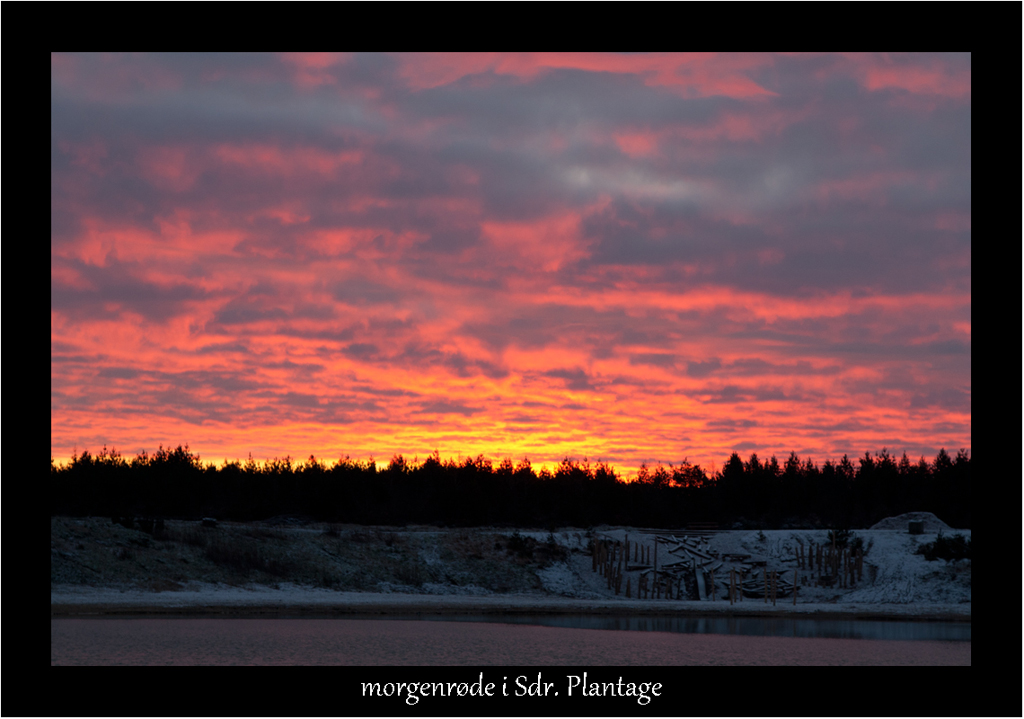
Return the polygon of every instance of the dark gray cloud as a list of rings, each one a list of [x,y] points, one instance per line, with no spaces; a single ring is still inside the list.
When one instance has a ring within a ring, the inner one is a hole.
[[[557,378],[564,380],[566,388],[571,390],[586,391],[593,391],[595,388],[586,372],[580,368],[574,368],[570,369],[559,369],[547,371],[542,374],[547,377]]]
[[[121,262],[113,252],[108,253],[102,266],[76,260],[51,257],[51,267],[58,269],[66,268],[75,272],[88,284],[87,288],[65,284],[56,279],[51,279],[51,310],[62,312],[70,317],[99,319],[120,317],[123,312],[135,313],[155,322],[162,322],[188,311],[191,304],[211,298],[212,294],[192,283],[183,281],[159,282],[147,278],[148,269],[136,262]]]
[[[708,421],[707,426],[717,429],[729,431],[739,431],[759,426],[759,422],[755,420],[719,419]]]
[[[630,356],[629,360],[631,365],[649,365],[659,367],[674,367],[677,361],[676,355],[671,353],[637,353]]]
[[[417,412],[423,414],[459,414],[465,416],[470,416],[484,410],[480,407],[475,407],[456,402],[451,402],[443,400],[434,401],[422,404]]]
[[[124,367],[105,367],[98,372],[96,376],[111,379],[134,379],[140,376],[142,372],[136,369]]]
[[[706,361],[692,361],[687,363],[686,371],[689,376],[697,378],[707,377],[715,372],[723,365],[719,359],[711,359]]]
[[[332,293],[336,299],[343,302],[356,305],[387,304],[398,302],[402,297],[402,293],[386,285],[356,277],[340,281],[335,286]]]

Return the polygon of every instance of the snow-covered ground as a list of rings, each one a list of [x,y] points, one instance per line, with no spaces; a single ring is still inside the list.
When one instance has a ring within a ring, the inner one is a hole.
[[[51,589],[51,616],[126,614],[300,615],[449,614],[497,614],[512,615],[535,614],[654,615],[692,614],[779,615],[808,615],[822,617],[928,619],[939,620],[971,620],[970,605],[923,603],[893,605],[848,603],[779,603],[773,606],[751,601],[730,605],[728,601],[700,601],[562,598],[532,594],[484,595],[452,594],[442,595],[341,592],[293,585],[233,587],[224,585],[197,585],[181,591],[156,593],[105,588],[64,586]]]
[[[182,541],[151,541],[140,532],[99,520],[51,520],[51,614],[200,612],[223,613],[565,613],[762,613],[971,619],[971,562],[928,561],[914,550],[937,537],[937,530],[911,536],[906,529],[854,530],[866,549],[862,579],[848,588],[812,586],[810,570],[798,568],[798,548],[827,544],[826,530],[725,531],[686,541],[714,560],[717,589],[715,600],[636,598],[636,585],[643,570],[639,562],[624,563],[633,597],[609,589],[607,579],[594,571],[590,548],[593,540],[630,541],[631,553],[652,551],[658,535],[659,567],[679,557],[668,552],[687,533],[604,526],[593,530],[519,531],[517,540],[510,530],[360,529],[310,531],[310,527],[262,530],[243,525],[218,527],[219,541],[236,537],[263,552],[261,562],[291,561],[298,576],[315,578],[293,583],[260,571],[232,572],[208,558],[225,555]],[[749,595],[731,605],[726,592],[728,569],[753,566],[756,573],[775,570],[784,579],[799,571],[797,600],[779,596],[774,604]],[[970,531],[943,529],[946,536]]]

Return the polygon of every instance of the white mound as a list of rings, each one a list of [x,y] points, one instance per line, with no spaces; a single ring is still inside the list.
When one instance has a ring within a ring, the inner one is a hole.
[[[900,530],[907,531],[909,521],[924,521],[924,531],[928,533],[951,529],[951,527],[942,521],[932,513],[928,512],[910,512],[896,516],[885,518],[869,528],[872,530]]]

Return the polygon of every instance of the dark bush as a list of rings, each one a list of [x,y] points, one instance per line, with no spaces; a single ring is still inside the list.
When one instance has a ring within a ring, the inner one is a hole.
[[[200,547],[206,547],[210,540],[211,534],[203,531],[194,524],[189,523],[168,529],[164,538],[173,541],[177,541],[191,546]]]
[[[523,537],[517,529],[509,536],[507,544],[507,551],[523,560],[538,563],[541,567],[545,567],[556,561],[566,561],[569,556],[569,549],[557,543],[553,534],[549,532],[547,540],[542,543],[531,537]]]
[[[834,546],[837,548],[846,548],[852,537],[852,532],[848,529],[837,529],[835,530],[829,530],[827,541],[830,545],[834,542]]]
[[[418,564],[412,563],[402,563],[395,567],[394,572],[395,578],[401,583],[418,587],[423,585],[428,578],[423,570]]]
[[[236,570],[246,574],[253,571],[261,571],[271,575],[283,577],[288,576],[297,568],[296,563],[286,558],[277,558],[267,555],[266,551],[254,542],[232,538],[217,537],[210,541],[205,550],[206,557],[216,564]]]
[[[111,520],[113,524],[119,524],[124,527],[128,529],[134,529],[134,518],[131,516],[113,516]]]
[[[524,559],[532,559],[533,553],[533,547],[530,545],[536,543],[531,538],[523,537],[517,529],[509,537],[507,544],[509,552],[513,553]]]
[[[919,547],[915,553],[924,556],[926,560],[931,561],[942,559],[948,561],[971,560],[971,539],[959,533],[949,537],[945,537],[940,533],[934,542],[924,544]]]

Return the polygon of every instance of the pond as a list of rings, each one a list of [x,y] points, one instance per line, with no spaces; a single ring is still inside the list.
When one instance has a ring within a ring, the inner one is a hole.
[[[943,626],[939,623],[794,620],[753,618],[634,618],[578,616],[494,618],[470,616],[450,617],[365,619],[335,618],[51,618],[51,664],[124,665],[268,665],[543,666],[761,665],[971,665],[970,624]]]

